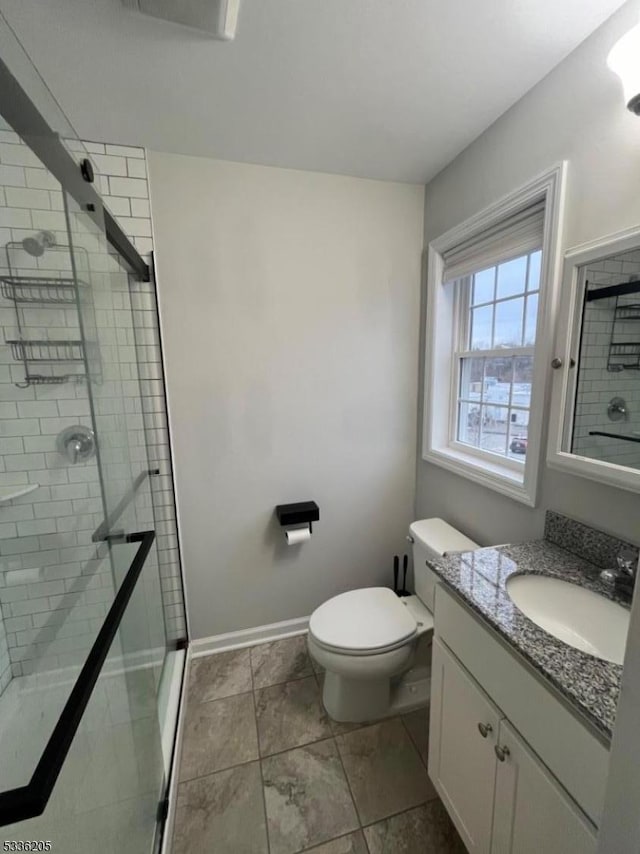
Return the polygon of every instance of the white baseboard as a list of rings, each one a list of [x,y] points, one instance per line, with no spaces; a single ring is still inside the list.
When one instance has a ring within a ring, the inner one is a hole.
[[[306,633],[308,628],[309,617],[302,617],[281,622],[194,640],[189,644],[190,658],[195,658],[227,650],[237,649],[286,638]]]

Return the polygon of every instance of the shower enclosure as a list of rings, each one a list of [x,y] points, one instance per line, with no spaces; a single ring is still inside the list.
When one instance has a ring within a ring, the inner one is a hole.
[[[157,321],[150,267],[106,208],[98,191],[99,170],[13,38],[0,24],[0,244],[0,559],[0,821],[3,840],[40,842],[59,852],[153,852],[161,845],[187,642],[183,595],[166,555],[177,554],[170,456],[153,435],[166,429],[162,377],[149,377],[148,364],[160,365]]]

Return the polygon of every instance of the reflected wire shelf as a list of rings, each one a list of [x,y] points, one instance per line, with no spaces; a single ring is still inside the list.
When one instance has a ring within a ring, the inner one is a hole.
[[[0,292],[3,297],[16,303],[36,303],[40,305],[72,305],[76,304],[77,288],[76,284],[73,278],[45,279],[39,277],[11,276],[1,276],[0,281]]]
[[[39,340],[16,339],[5,341],[10,345],[13,358],[18,361],[37,362],[83,361],[84,357],[83,341],[79,340]]]

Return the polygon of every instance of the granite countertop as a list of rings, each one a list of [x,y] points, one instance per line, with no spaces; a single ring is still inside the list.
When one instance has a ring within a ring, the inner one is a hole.
[[[546,575],[574,583],[618,601],[613,591],[599,580],[600,567],[545,539],[526,543],[487,548],[451,555],[431,564],[436,574],[559,691],[574,708],[607,740],[611,739],[621,682],[622,666],[607,662],[580,651],[558,640],[537,626],[518,609],[507,594],[505,584],[508,578],[515,573]]]

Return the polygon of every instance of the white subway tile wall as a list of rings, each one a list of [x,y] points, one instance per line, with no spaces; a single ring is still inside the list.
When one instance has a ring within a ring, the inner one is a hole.
[[[92,423],[87,389],[83,382],[17,387],[24,379],[24,365],[14,359],[10,348],[0,343],[0,482],[2,489],[38,483],[38,490],[0,506],[0,691],[11,676],[75,664],[83,659],[113,598],[113,576],[103,548],[91,543],[91,535],[104,516],[96,460],[73,466],[56,451],[55,439],[61,429],[75,423]],[[74,245],[80,248],[76,260],[93,281],[104,275],[100,289],[92,289],[93,301],[82,302],[86,331],[98,339],[100,382],[93,385],[102,461],[108,466],[107,501],[111,510],[130,483],[132,469],[140,468],[148,450],[151,467],[161,470],[131,508],[137,526],[149,526],[156,517],[157,547],[143,576],[147,603],[146,637],[141,627],[130,627],[133,646],[148,647],[155,621],[154,607],[161,608],[169,639],[184,637],[185,629],[163,379],[153,283],[132,282],[89,234],[83,232],[78,219],[73,226]],[[10,262],[13,273],[61,278],[72,273],[69,252],[59,248],[36,258],[23,251],[20,241],[42,228],[52,230],[60,247],[68,243],[61,188],[14,133],[0,129],[0,226],[0,242],[10,245],[8,258],[0,261],[4,274]],[[152,248],[144,150],[94,143],[90,145],[105,201],[142,253],[148,254]],[[21,318],[29,337],[45,340],[79,338],[78,311],[74,305],[41,306],[23,306]],[[0,319],[4,340],[17,339],[15,302],[4,297],[0,299]],[[41,373],[78,373],[83,367],[69,363],[40,367]],[[154,561],[160,568],[159,590],[154,590]],[[136,378],[136,356],[140,363],[140,387]]]
[[[584,318],[573,436],[573,452],[581,455],[640,469],[640,444],[621,440],[589,435],[591,430],[632,434],[637,431],[640,439],[640,377],[637,370],[608,371],[607,366],[616,306],[616,297],[587,302]],[[589,264],[585,274],[590,286],[611,286],[640,278],[640,251],[632,251],[613,258]],[[640,342],[640,319],[616,323],[616,339]],[[607,408],[612,397],[623,397],[627,404],[628,418],[618,423],[608,419]],[[618,297],[618,306],[640,304],[640,293]]]

